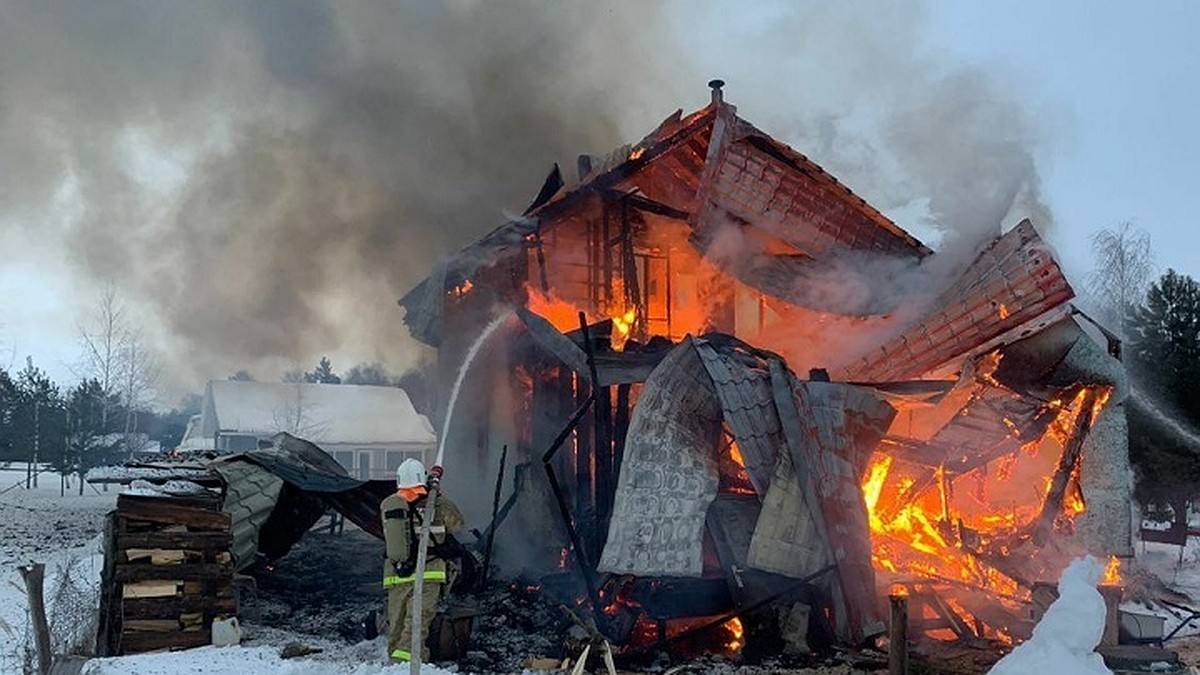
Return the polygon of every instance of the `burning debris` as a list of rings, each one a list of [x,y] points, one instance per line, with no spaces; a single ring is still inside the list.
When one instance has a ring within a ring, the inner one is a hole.
[[[486,494],[501,446],[514,447],[525,471],[498,526],[515,533],[495,558],[508,575],[534,573],[627,655],[666,644],[700,626],[726,629],[705,639],[709,651],[754,650],[764,641],[797,652],[828,643],[862,644],[885,630],[881,599],[892,586],[909,593],[915,636],[1006,644],[1029,637],[1031,591],[1079,552],[1112,559],[1132,553],[1123,402],[1127,388],[1116,342],[1068,303],[1074,293],[1029,220],[983,244],[970,260],[942,260],[811,161],[738,117],[714,80],[712,104],[688,116],[677,111],[642,141],[603,157],[580,156],[577,181],[568,186],[557,166],[525,214],[438,264],[433,274],[401,299],[412,336],[438,349],[442,372],[450,374],[499,307],[518,308],[502,333],[483,348],[446,439],[451,493]],[[483,503],[464,505],[472,522],[489,522]]]

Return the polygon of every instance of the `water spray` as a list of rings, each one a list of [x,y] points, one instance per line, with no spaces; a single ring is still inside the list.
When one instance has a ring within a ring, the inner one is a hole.
[[[431,527],[435,516],[435,507],[443,471],[445,445],[460,389],[467,372],[483,346],[494,332],[512,316],[512,311],[506,310],[493,319],[469,348],[459,369],[449,398],[434,464],[430,469],[430,491],[427,500],[420,532],[418,553],[414,578],[412,609],[412,643],[410,649],[410,675],[419,675],[421,666],[422,646],[422,598]]]

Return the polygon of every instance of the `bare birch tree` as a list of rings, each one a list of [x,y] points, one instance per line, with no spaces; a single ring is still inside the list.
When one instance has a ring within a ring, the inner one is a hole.
[[[125,422],[124,426],[125,450],[132,450],[132,440],[137,430],[137,413],[152,405],[154,388],[160,372],[156,359],[146,347],[139,331],[129,329],[126,333],[122,359],[119,365],[121,373],[120,392],[122,402],[125,408]]]
[[[128,333],[125,310],[113,286],[108,285],[101,291],[92,315],[87,323],[78,325],[81,346],[83,351],[81,368],[83,376],[90,377],[98,381],[104,396],[101,406],[101,428],[108,431],[113,397],[118,393],[118,384],[121,379],[121,362]]]
[[[1092,247],[1095,260],[1095,267],[1088,277],[1088,290],[1097,303],[1101,317],[1122,338],[1126,337],[1130,310],[1142,300],[1152,279],[1154,267],[1149,235],[1126,220],[1112,229],[1104,228],[1092,236]]]
[[[114,426],[123,432],[126,452],[132,450],[132,440],[137,430],[137,413],[152,404],[154,387],[158,379],[159,369],[151,351],[147,348],[140,332],[130,324],[127,311],[113,286],[109,285],[101,291],[91,317],[78,327],[83,354],[81,375],[93,378],[99,382],[103,398],[101,402],[101,427],[105,432],[112,431]],[[120,426],[114,423],[112,409],[116,403],[124,408],[124,419]]]

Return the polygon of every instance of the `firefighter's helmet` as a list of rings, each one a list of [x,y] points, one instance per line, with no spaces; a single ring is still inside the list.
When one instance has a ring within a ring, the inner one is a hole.
[[[413,488],[424,485],[426,480],[426,472],[422,463],[418,459],[408,458],[403,461],[397,468],[396,473],[396,483],[398,488]]]

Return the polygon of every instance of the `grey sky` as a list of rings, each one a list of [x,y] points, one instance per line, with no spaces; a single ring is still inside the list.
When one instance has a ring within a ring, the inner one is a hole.
[[[1097,229],[1130,218],[1151,234],[1159,265],[1200,275],[1194,215],[1200,211],[1200,135],[1193,121],[1200,88],[1200,51],[1191,35],[1200,22],[1200,3],[1005,2],[869,3],[675,1],[647,10],[635,2],[587,3],[533,19],[537,4],[517,0],[503,10],[482,9],[477,0],[448,0],[440,11],[386,11],[336,4],[291,15],[287,3],[221,13],[190,4],[159,3],[136,39],[120,38],[128,17],[44,11],[32,0],[0,0],[0,24],[8,22],[10,48],[0,47],[0,142],[15,143],[17,153],[1,157],[0,248],[21,253],[0,257],[0,366],[30,356],[62,383],[75,380],[76,326],[99,285],[109,278],[123,283],[150,339],[171,354],[171,395],[244,367],[269,372],[330,352],[339,368],[375,358],[402,369],[418,352],[404,337],[394,301],[434,255],[483,233],[529,199],[548,163],[639,138],[676,107],[692,110],[707,102],[706,79],[721,76],[741,115],[815,159],[918,236],[935,241],[1029,215],[1055,245],[1078,289],[1089,264],[1088,236]],[[329,236],[340,243],[310,275],[264,256],[295,238],[319,249],[325,213],[312,208],[338,199]],[[1012,200],[1007,191],[988,204],[989,184],[1041,178],[1006,214],[993,212]],[[260,321],[281,324],[291,315],[262,319],[263,311],[299,312],[298,330],[235,331]],[[435,223],[447,213],[470,220],[447,231],[389,225],[397,217]],[[59,166],[107,169],[82,182],[53,172]],[[243,249],[244,262],[223,268],[228,252],[212,243],[227,239]],[[463,137],[475,133],[507,136],[479,151]],[[202,263],[188,273],[184,244],[205,252]],[[230,331],[214,330],[212,316],[229,305]],[[36,163],[21,166],[11,158],[36,144]],[[240,302],[243,289],[287,305]],[[106,152],[119,159],[120,180],[112,180]],[[447,159],[429,176],[421,172],[428,158]],[[401,161],[415,142],[420,165]],[[438,106],[471,113],[448,120]],[[278,191],[257,175],[278,175]],[[40,185],[26,175],[51,176]]]

